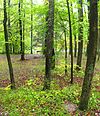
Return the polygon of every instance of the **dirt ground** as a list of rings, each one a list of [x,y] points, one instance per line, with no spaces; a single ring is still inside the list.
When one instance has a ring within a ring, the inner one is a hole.
[[[39,77],[39,78],[42,82],[43,80],[45,69],[44,62],[45,64],[44,57],[41,55],[37,54],[35,55],[25,55],[25,59],[27,60],[21,61],[20,59],[20,55],[11,55],[12,62],[13,66],[15,81],[16,81],[16,86],[19,86],[17,87],[24,85],[25,81],[31,79],[35,79],[33,78]],[[0,87],[5,87],[9,85],[10,83],[9,76],[9,72],[7,62],[6,56],[4,55],[0,55]],[[57,74],[56,73],[54,77],[56,77],[57,83],[60,87],[61,88],[65,87],[69,82],[66,80],[64,74],[63,75]],[[95,72],[94,75],[98,76],[98,84],[100,81],[100,62],[99,60],[96,64]],[[83,79],[83,78],[78,77],[76,78],[75,76],[74,81],[76,83],[78,83],[82,85]],[[86,59],[84,57],[83,60],[83,67],[85,68]],[[97,85],[95,85],[98,91],[100,91],[100,87],[97,83]],[[57,65],[60,65],[60,63],[57,63]],[[76,60],[75,58],[74,61]],[[95,84],[95,79],[94,82]],[[68,76],[70,76],[69,74]]]

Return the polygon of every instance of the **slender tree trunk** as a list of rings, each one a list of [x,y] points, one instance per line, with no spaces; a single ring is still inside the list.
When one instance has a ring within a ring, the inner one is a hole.
[[[82,4],[82,0],[79,0],[79,3],[80,7],[78,8],[79,22],[79,27],[78,40],[78,50],[77,63],[77,68],[75,69],[80,70],[82,59],[83,45],[83,28],[82,24],[83,20],[83,11]]]
[[[75,17],[73,11],[73,6],[71,2],[71,8],[72,6],[71,10],[72,14],[72,22],[74,23],[74,27],[73,25],[72,27],[74,38],[74,57],[76,57],[77,53],[77,47],[76,34],[76,28],[77,28],[75,24]]]
[[[21,56],[21,60],[25,60],[24,55],[24,53],[23,50],[24,52],[23,47],[23,31],[22,27],[23,29],[22,25],[23,27],[21,15],[22,6],[22,2],[23,1],[19,0],[19,23],[20,35],[20,45],[21,51],[20,49]]]
[[[24,61],[25,57],[24,59],[25,49],[25,9],[24,11],[24,15],[23,28],[23,34],[22,47],[23,47],[22,50],[22,56],[23,54],[22,58]]]
[[[72,30],[75,30],[73,31],[74,39],[74,57],[76,57],[77,53],[77,47],[76,34],[76,28],[77,28],[75,24],[75,17],[73,11],[73,6],[71,2],[71,8],[72,6],[71,10],[72,14],[72,22],[73,22],[75,26],[72,27]]]
[[[53,46],[54,42],[53,38],[54,34],[54,0],[49,0],[49,8],[48,15],[48,19],[47,26],[48,24],[47,31],[47,37],[45,41],[45,47],[46,45],[45,54],[46,58],[45,67],[45,75],[44,82],[44,86],[43,90],[50,89],[51,78],[52,66],[52,56],[54,48]]]
[[[6,0],[4,0],[4,23],[3,21],[4,26],[4,30],[5,42],[6,53],[8,64],[10,76],[11,85],[11,89],[15,89],[15,82],[14,78],[13,69],[11,61],[10,55],[9,51],[10,53],[9,49],[9,45],[8,36],[7,23],[7,17],[6,4]]]
[[[77,53],[77,44],[76,37],[76,33],[74,36],[74,41],[75,45],[74,50],[74,56],[76,59]]]
[[[31,0],[31,54],[33,54],[32,47],[33,49],[33,15],[32,11],[33,1]]]
[[[98,59],[97,59],[99,62],[100,58],[100,28],[99,30],[98,33],[99,31],[98,36]]]
[[[56,68],[55,67],[55,51],[54,46],[54,42],[53,40],[53,45],[52,58],[52,69]]]
[[[89,41],[87,51],[87,61],[86,66],[84,79],[83,83],[82,92],[80,100],[79,108],[80,110],[84,110],[88,108],[88,103],[90,95],[92,81],[94,70],[96,59],[97,47],[98,31],[98,3],[97,5],[98,0],[91,0],[90,3],[90,12],[89,17],[90,15],[89,26]]]
[[[10,30],[11,31],[10,27],[11,29],[10,18],[10,0],[8,0],[8,9],[9,7],[8,14],[8,37],[9,41],[11,38],[10,37],[10,32],[11,34]],[[10,53],[12,53],[12,45],[11,40],[9,44]]]
[[[99,27],[98,32],[98,62],[100,58],[100,11],[98,13],[99,15],[98,20],[99,18],[98,23],[99,23],[98,26]],[[98,8],[100,9],[100,0],[99,3],[99,7]]]
[[[72,29],[71,22],[70,11],[69,4],[69,0],[66,0],[68,9],[68,14],[69,20],[69,24],[70,36],[70,46],[71,58],[71,85],[73,82],[73,50],[72,37]]]
[[[67,40],[66,35],[66,31],[64,30],[65,43],[65,75],[67,75]]]

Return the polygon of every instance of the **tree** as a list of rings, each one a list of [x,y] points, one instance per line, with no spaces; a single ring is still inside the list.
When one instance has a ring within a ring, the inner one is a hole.
[[[23,34],[23,30],[22,17],[22,2],[24,1],[20,0],[19,1],[19,10],[18,8],[19,12],[19,23],[20,37],[20,45],[21,51],[20,49],[21,56],[21,60],[25,60],[24,55],[24,47]]]
[[[10,6],[11,2],[12,1],[8,0],[8,9],[9,7],[8,12],[8,37],[10,41],[10,34],[11,36],[10,32],[11,34],[10,29],[11,26],[10,21]],[[10,53],[12,53],[12,45],[11,41],[9,45],[10,49]]]
[[[76,19],[76,14],[74,13],[74,9],[72,4],[71,2],[72,11],[71,9],[72,15],[72,19],[73,25],[72,26],[74,38],[74,56],[76,59],[77,53],[77,35],[76,30],[77,32],[77,27],[75,22],[77,18]]]
[[[72,37],[72,32],[71,19],[70,13],[69,0],[66,0],[68,9],[68,13],[69,23],[69,27],[70,39],[70,48],[71,60],[71,85],[73,82],[73,50]]]
[[[91,87],[93,76],[95,65],[96,59],[97,47],[98,31],[98,0],[91,0],[90,3],[90,11],[89,18],[90,16],[89,23],[89,41],[87,51],[87,61],[86,66],[84,79],[83,84],[81,96],[80,101],[79,108],[80,110],[84,110],[88,108],[88,103],[90,95]]]
[[[64,33],[65,41],[64,39],[65,43],[65,75],[67,75],[67,40],[66,35],[66,31],[64,29]]]
[[[98,27],[99,27],[98,30],[98,62],[100,58],[100,11],[97,13],[99,14],[98,19],[98,24],[99,22]],[[100,9],[100,0],[99,3],[98,9]]]
[[[54,34],[54,0],[49,0],[49,9],[48,13],[47,28],[47,37],[45,42],[46,46],[45,50],[46,48],[45,53],[46,58],[45,67],[45,75],[44,82],[44,86],[43,90],[50,89],[51,76],[52,68],[52,56],[54,48],[53,46],[54,42],[53,38]]]
[[[13,69],[10,56],[9,43],[8,36],[7,23],[7,17],[6,4],[6,0],[4,0],[4,22],[3,20],[4,29],[5,43],[6,53],[8,64],[10,76],[11,85],[11,89],[15,89],[15,82],[14,78]]]
[[[83,24],[82,26],[83,18],[83,13],[82,0],[79,0],[79,6],[78,11],[79,25],[78,39],[78,50],[77,63],[77,70],[79,70],[81,66],[82,58],[83,44]]]
[[[26,59],[24,58],[25,50],[25,11],[24,9],[24,14],[23,27],[23,34],[22,47],[23,47],[22,50],[22,55],[21,58],[22,56],[21,60],[22,60]]]
[[[31,54],[33,54],[32,47],[33,49],[33,15],[32,11],[33,1],[31,0]]]

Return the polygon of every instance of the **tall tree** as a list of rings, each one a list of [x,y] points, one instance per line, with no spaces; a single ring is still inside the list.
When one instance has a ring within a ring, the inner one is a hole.
[[[78,3],[79,4],[78,11],[79,24],[79,28],[78,39],[78,50],[77,63],[77,70],[79,70],[81,66],[82,58],[83,44],[83,24],[82,26],[83,18],[83,13],[82,0],[79,0]]]
[[[71,60],[71,85],[73,82],[73,50],[72,37],[72,31],[71,20],[70,9],[69,4],[69,0],[66,0],[68,9],[68,13],[69,23],[69,29],[70,33],[69,31],[70,35],[70,48]]]
[[[94,70],[96,59],[97,47],[98,31],[98,0],[90,0],[90,9],[89,18],[90,16],[89,23],[89,41],[87,51],[87,61],[86,66],[84,79],[83,83],[82,92],[80,100],[79,108],[80,110],[84,110],[88,108],[88,103],[90,95],[91,86],[93,77]]]
[[[99,14],[98,19],[98,28],[99,26],[98,31],[98,61],[100,58],[100,11],[97,13]],[[98,9],[100,9],[100,2],[99,0],[99,5]]]
[[[77,55],[77,39],[76,41],[77,37],[76,30],[77,28],[75,23],[76,19],[75,13],[73,12],[74,10],[72,2],[71,4],[72,10],[71,9],[72,15],[72,19],[73,25],[72,30],[73,28],[74,41],[74,57],[78,56]]]
[[[23,61],[25,58],[24,59],[25,49],[25,11],[24,9],[24,14],[23,27],[23,34],[22,47],[23,47],[22,49]]]
[[[9,51],[10,53],[9,46],[8,34],[7,25],[7,17],[6,4],[6,0],[4,0],[4,22],[3,20],[4,29],[5,43],[6,53],[8,64],[10,76],[11,85],[11,89],[15,89],[15,82],[14,78],[13,69],[11,61],[10,55]]]
[[[47,28],[47,33],[46,38],[47,36],[45,43],[45,48],[46,46],[45,51],[46,60],[45,65],[45,75],[44,82],[44,86],[43,90],[50,89],[51,76],[52,68],[53,64],[52,66],[52,56],[54,48],[53,46],[54,42],[53,38],[54,36],[54,0],[50,0],[48,1],[49,3],[49,9],[48,13]]]
[[[67,75],[67,39],[66,34],[66,30],[64,30],[64,35],[65,41],[64,39],[65,45],[65,75]]]
[[[23,26],[22,22],[23,24],[22,19],[22,2],[24,1],[20,0],[19,0],[18,9],[19,7],[18,11],[19,9],[19,23],[20,37],[20,50],[21,56],[21,60],[25,60],[24,56],[24,52],[23,47],[24,49],[23,44],[24,46],[23,42],[24,44],[23,39]]]
[[[9,7],[8,12],[8,37],[10,41],[10,34],[11,36],[10,32],[11,34],[10,30],[11,26],[10,21],[10,6],[11,2],[12,1],[8,0],[8,9]],[[10,53],[12,53],[12,45],[11,41],[9,45],[10,49]]]
[[[33,49],[33,12],[32,11],[33,1],[31,0],[31,54],[33,54],[32,47]]]

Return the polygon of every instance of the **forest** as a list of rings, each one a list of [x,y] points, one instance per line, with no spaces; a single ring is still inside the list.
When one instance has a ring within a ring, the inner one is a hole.
[[[0,116],[100,116],[100,0],[0,0]]]

